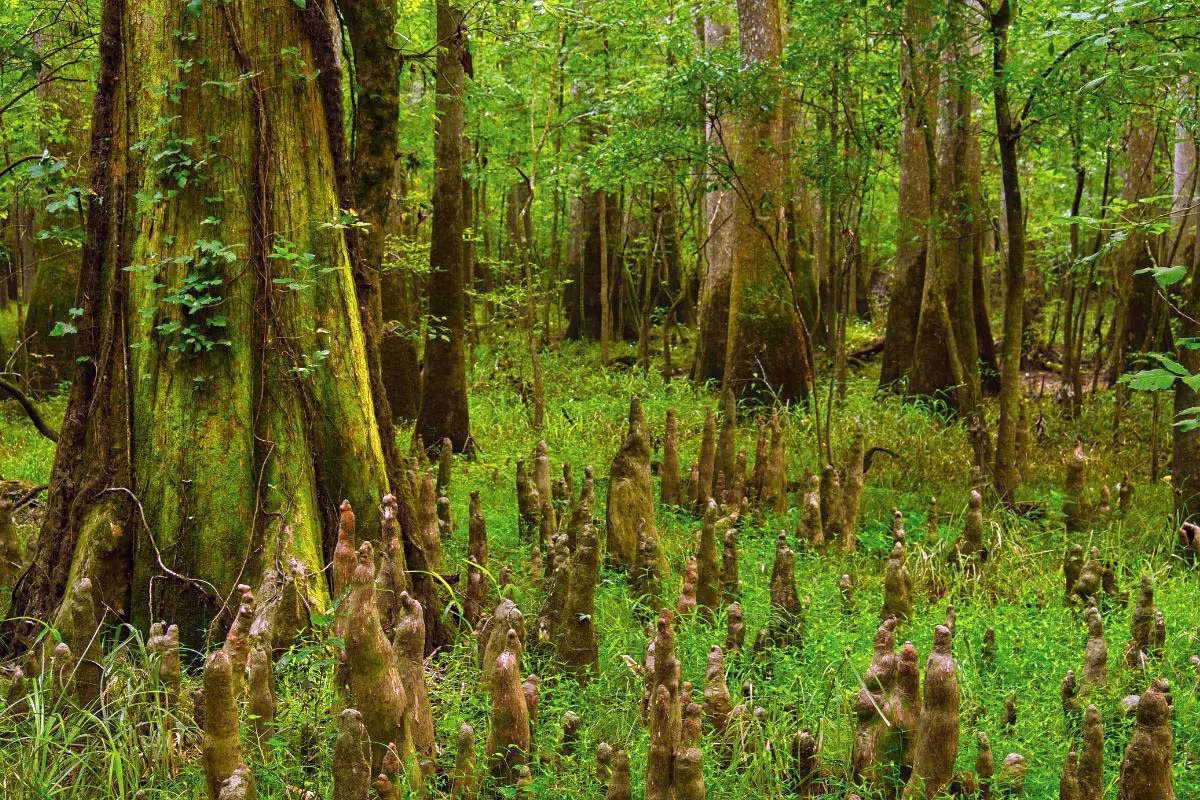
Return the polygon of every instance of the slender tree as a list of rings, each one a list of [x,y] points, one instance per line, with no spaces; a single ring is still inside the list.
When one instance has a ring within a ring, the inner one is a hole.
[[[433,226],[430,253],[431,272],[428,283],[429,331],[426,341],[421,401],[415,432],[428,444],[449,438],[457,452],[465,451],[470,445],[465,346],[466,331],[464,259],[463,255],[465,224],[463,212],[463,135],[466,81],[467,34],[462,11],[447,2],[437,2],[437,26],[435,168],[433,199]]]
[[[361,234],[360,255],[380,289],[371,311],[381,327],[388,321],[397,327],[380,339],[381,372],[393,417],[413,419],[418,409],[420,384],[416,346],[408,328],[413,323],[405,276],[398,271],[384,272],[387,237],[399,231],[399,215],[394,213],[392,194],[403,185],[405,165],[398,152],[398,126],[403,60],[396,38],[397,5],[395,0],[344,0],[339,4],[351,40],[354,69],[354,137],[353,167],[355,207],[368,227]]]
[[[731,189],[718,186],[703,196],[700,229],[702,237],[703,273],[698,301],[698,329],[692,376],[696,382],[721,381],[724,375],[729,317],[729,296],[733,259],[733,208],[738,196]],[[723,112],[723,102],[710,92],[705,101],[705,138],[708,146],[718,153],[732,132],[731,122]],[[724,45],[729,33],[729,26],[705,16],[697,26],[701,47],[707,52],[718,50]]]
[[[1001,176],[1007,236],[1004,313],[999,405],[1000,409],[993,474],[995,488],[1001,497],[1010,500],[1020,482],[1020,467],[1018,448],[1018,432],[1020,412],[1024,392],[1021,371],[1024,325],[1026,237],[1024,204],[1020,184],[1018,157],[1025,112],[1015,116],[1010,101],[1008,68],[1009,60],[1009,36],[1013,11],[1010,0],[1000,0],[998,8],[988,11],[993,50],[992,69],[993,101],[1001,166]]]
[[[87,33],[86,9],[74,4],[64,4],[56,23],[44,30],[36,40],[41,51],[50,55],[41,70],[45,77],[37,92],[45,116],[50,109],[64,129],[42,132],[44,157],[64,166],[63,171],[44,170],[59,181],[43,193],[29,192],[35,203],[30,210],[31,235],[28,245],[34,269],[24,330],[25,345],[36,357],[29,376],[35,388],[50,389],[70,377],[74,338],[61,333],[72,325],[80,252],[76,235],[84,223],[79,189],[87,183],[87,157],[85,139],[76,133],[87,128],[87,105],[79,102],[74,84],[91,80],[91,65],[80,50]]]

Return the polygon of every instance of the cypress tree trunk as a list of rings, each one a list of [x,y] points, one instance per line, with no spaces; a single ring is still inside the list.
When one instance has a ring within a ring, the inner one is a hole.
[[[403,183],[404,165],[398,155],[398,120],[403,61],[395,37],[397,15],[396,0],[345,0],[340,5],[353,47],[355,104],[353,170],[355,207],[369,227],[360,234],[360,253],[366,269],[370,270],[381,288],[378,312],[380,326],[389,321],[394,329],[380,337],[381,373],[393,417],[412,420],[417,414],[420,394],[420,379],[416,343],[409,334],[413,315],[404,274],[383,272],[386,238],[399,230],[399,220],[392,215],[391,192]]]
[[[911,364],[921,309],[928,251],[928,228],[932,213],[930,161],[933,147],[935,113],[934,64],[931,55],[932,14],[929,0],[905,0],[901,43],[901,112],[900,175],[897,224],[899,235],[886,324],[880,386],[886,388],[905,377]]]
[[[199,643],[215,613],[225,608],[238,583],[255,584],[264,566],[282,554],[302,561],[310,569],[310,596],[319,607],[329,599],[321,571],[336,539],[337,502],[345,497],[359,512],[360,536],[378,537],[377,503],[389,489],[384,421],[376,419],[369,350],[339,186],[345,165],[333,121],[341,113],[322,97],[338,83],[333,7],[311,1],[306,12],[288,0],[203,3],[195,14],[174,0],[138,0],[104,0],[90,158],[92,192],[77,303],[83,310],[75,347],[87,358],[77,363],[35,559],[14,590],[14,613],[48,620],[75,578],[90,576],[105,603],[144,627],[150,619],[173,619],[187,641]],[[314,64],[326,72],[325,84],[311,80]]]
[[[1132,230],[1117,252],[1114,267],[1114,283],[1117,295],[1108,376],[1111,384],[1124,372],[1129,351],[1141,349],[1147,343],[1155,295],[1155,281],[1149,274],[1137,274],[1139,270],[1153,266],[1149,245],[1150,234]],[[1158,131],[1153,117],[1142,112],[1133,119],[1126,143],[1128,161],[1122,198],[1128,206],[1133,221],[1147,221],[1157,213],[1155,205],[1139,202],[1155,194],[1155,156]]]
[[[761,109],[739,122],[734,151],[736,203],[733,216],[735,245],[730,291],[728,336],[723,384],[739,396],[794,402],[807,398],[813,378],[806,330],[794,303],[793,280],[788,267],[782,172],[775,160],[782,149],[782,116],[779,102]],[[769,80],[776,79],[782,48],[782,28],[777,0],[738,0],[739,43],[744,64],[765,68]]]
[[[470,437],[466,375],[465,339],[466,335],[462,158],[463,142],[466,38],[462,11],[441,0],[437,5],[438,48],[436,74],[435,175],[428,294],[430,329],[426,342],[421,404],[415,431],[428,444],[449,438],[458,453],[469,448]]]
[[[973,304],[974,272],[973,235],[975,231],[975,217],[967,174],[973,97],[965,76],[968,34],[958,3],[954,0],[947,5],[948,36],[941,55],[942,71],[934,188],[936,220],[930,237],[932,242],[927,259],[921,310],[910,372],[910,393],[938,397],[963,410],[974,410],[979,392],[978,348]]]
[[[1200,316],[1200,221],[1195,210],[1186,211],[1198,195],[1197,143],[1180,125],[1177,129],[1174,206],[1177,211],[1173,236],[1180,237],[1175,263],[1186,263],[1190,268],[1190,284],[1186,289],[1185,313],[1180,316],[1180,337],[1200,337],[1200,326],[1195,322]],[[1200,429],[1188,430],[1178,424],[1172,427],[1173,446],[1172,479],[1177,514],[1185,519],[1194,520],[1200,515]],[[1174,409],[1175,415],[1200,404],[1200,392],[1193,391],[1184,381],[1177,381],[1174,394]],[[1193,374],[1200,372],[1200,351],[1184,347],[1178,350],[1178,360]]]
[[[986,271],[984,257],[987,238],[992,235],[989,215],[982,188],[981,120],[973,113],[967,121],[965,162],[967,211],[971,222],[969,229],[972,297],[971,309],[974,315],[976,349],[981,375],[981,390],[985,386],[991,391],[998,391],[998,367],[995,344],[990,321]],[[973,63],[982,58],[984,50],[983,37],[978,29],[979,21],[974,12],[983,8],[979,0],[973,0],[967,13],[965,23],[968,27],[965,46]],[[977,106],[979,102],[978,94],[971,93],[971,103]]]
[[[1195,520],[1200,514],[1200,429],[1190,430],[1175,424],[1172,428],[1172,482],[1176,511],[1184,520]],[[1187,288],[1186,301],[1180,323],[1181,336],[1200,336],[1200,326],[1195,321],[1200,310],[1200,255],[1195,255],[1191,267],[1190,284]],[[1184,381],[1176,380],[1173,405],[1176,417],[1184,411],[1200,405],[1200,392],[1194,391]],[[1177,354],[1179,362],[1193,374],[1200,372],[1200,351],[1188,348],[1180,348]],[[1195,253],[1200,253],[1200,236],[1196,236],[1192,243]]]
[[[601,229],[606,235],[604,248],[609,261],[609,277],[619,272],[621,262],[616,245],[621,228],[619,195],[604,192],[605,223],[600,225],[601,191],[585,185],[581,195],[571,201],[571,236],[568,268],[573,281],[565,288],[564,297],[568,318],[567,338],[600,340],[601,336],[602,318],[601,287]],[[621,283],[610,279],[608,296],[610,307],[616,307],[619,302]],[[585,132],[584,139],[586,145],[593,133]]]

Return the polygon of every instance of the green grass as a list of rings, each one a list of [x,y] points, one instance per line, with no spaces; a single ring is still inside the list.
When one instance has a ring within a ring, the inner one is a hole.
[[[726,658],[732,692],[749,679],[766,717],[747,731],[747,743],[731,765],[715,754],[706,736],[705,772],[709,798],[779,797],[791,735],[803,727],[821,736],[823,768],[844,777],[853,735],[853,705],[859,677],[868,664],[879,610],[891,508],[903,511],[908,530],[916,612],[897,638],[912,640],[924,658],[951,599],[958,615],[955,648],[963,703],[959,769],[973,766],[976,730],[988,732],[998,764],[1008,752],[1021,752],[1030,763],[1026,797],[1057,797],[1058,776],[1069,741],[1058,692],[1067,669],[1081,670],[1086,631],[1081,615],[1062,601],[1061,555],[1068,541],[1061,519],[1062,459],[1077,433],[1089,444],[1088,496],[1130,472],[1138,486],[1131,512],[1090,529],[1078,541],[1098,544],[1118,567],[1122,589],[1134,590],[1139,573],[1150,572],[1169,628],[1165,656],[1144,676],[1119,664],[1129,630],[1129,608],[1105,610],[1111,685],[1091,697],[1105,715],[1108,797],[1115,797],[1117,773],[1130,725],[1116,713],[1117,701],[1162,675],[1175,687],[1175,793],[1200,798],[1200,771],[1190,765],[1200,745],[1196,678],[1187,659],[1200,648],[1192,633],[1200,626],[1196,575],[1170,555],[1174,537],[1168,484],[1147,485],[1151,415],[1146,397],[1136,398],[1114,440],[1110,394],[1090,400],[1080,421],[1063,421],[1051,401],[1032,400],[1031,418],[1045,417],[1045,437],[1032,446],[1023,498],[1044,503],[1045,516],[1031,521],[984,508],[993,554],[977,574],[956,573],[947,567],[947,551],[962,525],[970,479],[969,443],[960,428],[944,425],[924,409],[874,394],[874,378],[856,377],[834,415],[834,452],[845,450],[856,420],[867,430],[867,446],[886,446],[900,457],[877,456],[867,480],[857,556],[799,553],[795,575],[808,604],[806,641],[798,648],[776,650],[757,663],[748,651]],[[602,520],[608,462],[623,438],[629,395],[640,394],[651,422],[657,460],[666,407],[677,408],[682,464],[690,464],[699,446],[704,410],[715,398],[681,381],[666,383],[656,374],[599,369],[595,347],[567,344],[545,356],[547,427],[534,433],[515,389],[529,373],[519,349],[479,347],[472,376],[471,422],[481,450],[475,460],[458,459],[451,492],[458,533],[446,550],[449,569],[460,569],[465,550],[468,491],[480,490],[490,538],[492,571],[509,562],[516,571],[516,599],[529,621],[537,616],[541,596],[516,529],[514,462],[545,437],[555,473],[566,458],[580,481],[586,464],[597,468],[597,516]],[[111,697],[95,719],[43,713],[21,726],[0,725],[0,796],[64,797],[129,796],[139,786],[153,799],[204,795],[188,702],[171,722],[138,697],[144,657],[129,634],[109,657]],[[523,669],[543,678],[533,788],[537,797],[602,797],[591,768],[595,744],[603,740],[631,751],[636,798],[643,792],[647,735],[636,710],[643,683],[623,664],[623,654],[642,661],[647,639],[623,575],[606,569],[596,597],[601,673],[584,686],[561,674],[544,654],[531,647]],[[332,687],[331,651],[319,642],[308,642],[277,670],[281,723],[269,758],[252,757],[261,797],[298,797],[292,786],[330,795],[329,765],[338,702]],[[487,731],[488,699],[477,690],[479,669],[473,640],[463,634],[452,651],[429,665],[442,768],[453,763],[455,732],[464,720],[475,725],[481,749]],[[776,532],[796,529],[796,509],[785,518],[752,516],[739,532],[742,598],[749,644],[768,613],[767,589]],[[5,405],[0,416],[0,475],[45,481],[53,450]],[[659,509],[659,530],[672,574],[664,583],[672,605],[700,524],[692,517]],[[691,618],[679,625],[678,648],[684,677],[702,691],[707,649],[725,640],[724,617],[709,626]],[[787,417],[789,475],[818,465],[811,419],[795,412]],[[582,743],[571,760],[556,756],[561,719],[569,709],[583,717]],[[843,572],[854,577],[857,609],[844,616],[836,583]],[[925,516],[930,495],[939,499],[944,521],[934,537],[926,533]],[[1010,691],[1018,695],[1018,723],[1009,734],[998,721]],[[979,658],[981,636],[994,626],[999,650],[992,664]],[[168,760],[161,732],[172,726],[180,737],[176,754]],[[755,430],[748,424],[739,431],[738,446],[753,455]],[[93,777],[86,787],[68,774]],[[60,416],[61,400],[49,405]]]

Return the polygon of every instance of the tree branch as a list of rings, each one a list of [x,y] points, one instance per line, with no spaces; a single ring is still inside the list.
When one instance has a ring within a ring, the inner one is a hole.
[[[35,403],[16,385],[0,376],[0,389],[12,396],[24,410],[38,431],[46,438],[56,443],[59,441],[59,435],[45,420]]]

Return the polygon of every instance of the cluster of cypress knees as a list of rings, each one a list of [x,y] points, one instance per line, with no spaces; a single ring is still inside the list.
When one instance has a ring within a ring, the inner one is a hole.
[[[341,599],[332,629],[344,644],[336,678],[345,703],[333,752],[334,800],[390,800],[407,788],[420,793],[436,781],[463,800],[503,787],[529,798],[540,680],[521,671],[527,636],[552,651],[563,669],[586,681],[599,667],[593,603],[603,552],[593,518],[595,479],[589,466],[577,496],[569,463],[552,479],[548,447],[540,441],[530,461],[517,463],[518,529],[531,548],[533,570],[546,591],[532,632],[511,595],[512,567],[504,565],[494,586],[487,577],[488,540],[478,492],[471,492],[466,583],[458,605],[461,624],[476,637],[483,684],[492,697],[485,769],[477,769],[475,730],[465,723],[458,731],[455,765],[449,775],[436,776],[437,741],[425,671],[427,612],[413,594],[409,573],[395,567],[402,557],[395,497],[383,498],[380,544],[357,540],[354,511],[343,502],[331,572],[333,596]],[[676,608],[664,609],[661,599],[667,568],[656,533],[649,427],[637,397],[631,401],[627,434],[610,467],[604,558],[629,572],[634,591],[660,612],[651,623],[645,661],[625,660],[644,680],[641,717],[649,729],[645,794],[646,800],[702,800],[705,796],[701,742],[707,730],[718,754],[774,745],[750,734],[766,715],[747,684],[737,706],[726,682],[725,655],[744,647],[746,632],[739,596],[737,530],[752,505],[786,512],[789,488],[780,417],[761,423],[753,471],[743,453],[734,454],[734,414],[727,409],[720,432],[709,410],[699,456],[685,484],[680,478],[675,413],[667,412],[660,467],[662,504],[692,507],[703,519],[694,556],[688,559]],[[910,641],[897,648],[897,630],[914,612],[902,514],[894,510],[893,535],[872,659],[859,686],[850,778],[822,766],[818,739],[803,729],[792,737],[785,788],[797,797],[854,797],[847,784],[887,798],[1020,796],[1028,767],[1022,754],[1009,754],[997,770],[986,733],[979,732],[974,771],[954,772],[960,741],[960,696],[953,653],[954,610],[936,630],[921,684],[918,652]],[[262,754],[274,726],[273,656],[287,649],[309,623],[308,577],[299,561],[276,559],[256,593],[245,585],[222,647],[206,657],[202,683],[189,700],[202,737],[209,796],[215,800],[243,800],[256,794],[238,722],[241,701],[251,717],[251,749]],[[1089,690],[1107,681],[1107,653],[1099,602],[1125,603],[1111,568],[1093,547],[1088,560],[1076,544],[1064,555],[1065,597],[1083,608],[1088,632],[1081,681],[1070,671],[1062,681],[1062,709],[1076,741],[1062,767],[1061,800],[1102,800],[1104,733],[1099,709],[1085,703]],[[62,641],[26,661],[56,696],[87,707],[103,692],[101,616],[90,579],[77,580],[62,618]],[[1118,779],[1120,800],[1172,799],[1171,692],[1165,680],[1155,680],[1121,706],[1136,717]],[[842,465],[801,480],[802,521],[794,535],[799,547],[852,549],[868,465],[859,431]],[[794,579],[795,552],[780,533],[770,580],[770,616],[754,640],[754,653],[802,644],[806,612]],[[701,696],[681,676],[674,621],[689,614],[713,621],[723,609],[728,624],[724,646],[711,645]],[[421,486],[418,515],[430,566],[440,566],[439,541],[455,534],[448,499],[451,463],[445,446],[435,482],[427,476]],[[1144,576],[1135,604],[1124,666],[1146,670],[1162,654],[1166,624]],[[179,630],[155,622],[146,643],[160,702],[172,709],[183,704]],[[1084,449],[1077,443],[1067,460],[1066,509],[1069,530],[1080,530],[1092,514],[1112,514],[1107,487],[1095,505],[1084,494]],[[987,558],[981,494],[972,490],[963,529],[950,554],[957,567],[978,566]],[[632,797],[629,754],[602,742],[595,752],[595,774],[608,800]],[[26,670],[17,669],[9,687],[5,713],[18,717],[30,712]],[[575,753],[582,720],[570,712],[562,719],[561,753]],[[1186,555],[1196,556],[1200,530],[1185,524],[1178,544]],[[838,585],[846,612],[855,607],[854,584],[845,574]],[[1118,513],[1128,508],[1133,489],[1127,479],[1117,486]],[[995,657],[995,630],[986,630],[980,650],[985,661]],[[1001,724],[1016,724],[1016,697],[1009,697]],[[933,501],[928,522],[936,531],[938,511]]]

